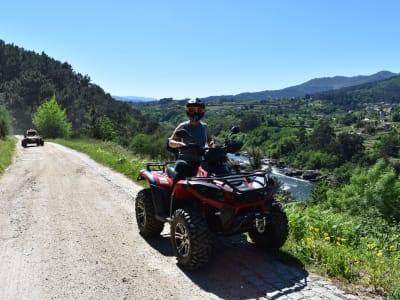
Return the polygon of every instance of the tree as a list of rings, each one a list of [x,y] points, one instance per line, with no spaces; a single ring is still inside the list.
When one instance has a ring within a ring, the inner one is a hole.
[[[382,135],[379,141],[374,144],[372,150],[374,154],[377,158],[380,157],[387,159],[390,157],[398,157],[399,147],[400,143],[400,139],[398,134],[396,130],[393,129],[389,134]]]
[[[71,133],[71,123],[68,122],[66,116],[66,109],[62,110],[58,103],[54,94],[50,99],[39,106],[35,114],[34,114],[32,122],[36,128],[40,131],[43,136],[50,138],[61,138],[68,137]]]
[[[259,118],[257,114],[250,112],[252,113],[247,113],[242,116],[240,126],[243,132],[248,132],[256,128],[261,125],[260,124]]]
[[[113,123],[109,117],[105,116],[99,118],[96,123],[94,127],[94,137],[105,141],[106,140],[114,140],[117,136]]]
[[[355,134],[344,133],[340,133],[337,138],[338,142],[338,153],[344,161],[349,161],[355,156],[361,154],[364,150],[363,142],[363,138],[359,135]]]
[[[335,137],[334,129],[325,121],[321,121],[314,129],[310,137],[310,144],[313,149],[318,150],[322,150],[328,152],[332,152],[334,151],[335,143]]]

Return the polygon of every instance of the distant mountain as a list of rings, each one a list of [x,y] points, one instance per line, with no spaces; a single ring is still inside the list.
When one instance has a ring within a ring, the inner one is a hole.
[[[157,99],[148,97],[130,96],[111,96],[116,100],[126,102],[147,102],[154,101]]]
[[[236,100],[263,100],[285,98],[295,98],[304,96],[308,94],[312,94],[354,86],[366,83],[379,81],[398,75],[398,74],[387,71],[383,71],[367,76],[359,76],[347,77],[343,76],[327,77],[313,79],[299,85],[293,86],[278,90],[268,90],[257,92],[249,92],[232,95],[212,96],[204,98],[204,100],[229,100],[227,99]]]
[[[373,82],[363,83],[364,84],[318,93],[313,95],[313,98],[325,100],[334,104],[346,107],[350,109],[357,107],[361,105],[377,103],[384,103],[389,104],[400,103],[400,74],[389,78]]]

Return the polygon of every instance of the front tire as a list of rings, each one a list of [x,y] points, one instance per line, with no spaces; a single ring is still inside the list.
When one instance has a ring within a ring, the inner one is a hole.
[[[152,198],[151,189],[142,189],[138,194],[136,198],[135,205],[135,211],[138,228],[140,233],[145,237],[152,237],[160,235],[164,227],[164,223],[156,219],[154,206]]]
[[[275,251],[279,249],[286,242],[288,235],[289,231],[288,220],[286,214],[279,203],[274,203],[272,207],[271,214],[271,221],[265,228],[264,232],[260,232],[256,229],[249,231],[249,235],[251,239],[256,245],[269,251]]]
[[[198,269],[207,263],[212,255],[213,243],[213,237],[208,227],[205,219],[193,208],[186,209],[179,209],[174,212],[171,224],[171,241],[174,254],[177,258],[178,265],[187,270],[194,270]]]

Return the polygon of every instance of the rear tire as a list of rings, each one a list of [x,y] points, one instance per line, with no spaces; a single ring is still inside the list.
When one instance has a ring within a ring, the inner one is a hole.
[[[137,195],[135,203],[135,211],[137,223],[140,233],[145,237],[152,237],[160,235],[164,227],[164,223],[160,221],[155,218],[155,211],[151,191],[150,189],[142,189]]]
[[[213,236],[208,227],[205,219],[193,208],[186,209],[179,209],[174,212],[171,224],[171,241],[174,254],[177,258],[178,265],[187,270],[195,270],[200,268],[208,262],[212,254],[213,246]]]
[[[271,214],[271,223],[266,226],[264,232],[260,232],[256,229],[249,231],[249,235],[251,239],[256,245],[269,251],[275,251],[279,249],[286,242],[288,235],[289,231],[288,220],[286,214],[279,203],[273,203]]]

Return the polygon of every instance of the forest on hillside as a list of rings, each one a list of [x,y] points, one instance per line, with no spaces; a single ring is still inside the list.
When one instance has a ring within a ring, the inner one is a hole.
[[[44,53],[39,54],[32,51],[28,51],[12,44],[7,44],[0,39],[0,106],[4,107],[11,115],[13,128],[15,133],[22,133],[28,128],[32,127],[32,117],[40,105],[54,95],[57,99],[59,105],[66,110],[68,119],[72,124],[73,133],[77,135],[81,133],[90,134],[98,121],[105,116],[112,121],[115,130],[122,139],[127,139],[139,133],[150,133],[157,130],[158,125],[142,115],[140,111],[123,102],[116,101],[99,86],[92,83],[89,76],[76,73],[68,63],[55,60]]]

